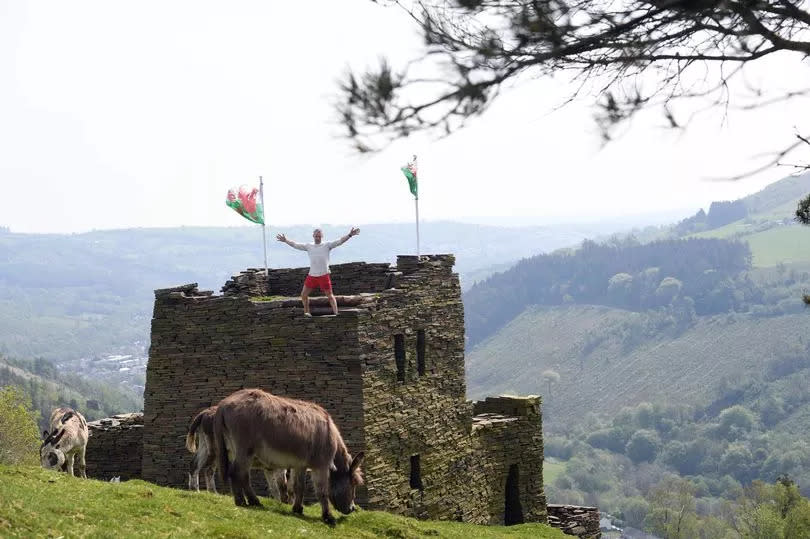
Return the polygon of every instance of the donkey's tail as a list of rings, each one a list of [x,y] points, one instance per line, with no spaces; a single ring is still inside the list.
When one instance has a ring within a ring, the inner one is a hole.
[[[203,412],[199,412],[194,418],[188,428],[188,432],[186,438],[185,445],[188,451],[192,453],[196,453],[197,449],[196,437],[196,432],[200,425],[202,421],[203,417]]]
[[[224,410],[219,409],[214,418],[214,442],[216,457],[218,460],[218,466],[223,485],[228,485],[229,469],[229,462],[225,440],[225,433],[226,427],[224,417]]]

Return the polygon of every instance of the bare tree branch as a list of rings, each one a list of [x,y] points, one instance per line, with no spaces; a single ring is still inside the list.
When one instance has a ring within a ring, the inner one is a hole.
[[[612,138],[612,131],[643,109],[660,108],[670,127],[681,128],[690,122],[674,119],[675,104],[699,102],[721,107],[748,110],[809,95],[810,89],[788,91],[773,97],[756,90],[753,100],[732,96],[728,83],[742,74],[745,66],[777,53],[800,52],[799,66],[810,52],[810,13],[807,0],[621,0],[609,3],[586,0],[420,0],[409,2],[395,0],[388,3],[405,12],[418,26],[425,40],[425,55],[397,73],[385,62],[359,76],[349,71],[341,84],[337,110],[350,138],[361,152],[377,149],[398,138],[422,131],[444,136],[462,127],[468,120],[488,110],[504,83],[572,71],[577,87],[571,96],[580,95],[586,86],[598,86],[596,121],[606,142]],[[798,146],[794,144],[775,153],[776,158],[746,175],[772,166]]]

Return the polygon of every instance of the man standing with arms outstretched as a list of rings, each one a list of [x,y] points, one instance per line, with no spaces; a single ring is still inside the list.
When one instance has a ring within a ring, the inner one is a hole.
[[[316,288],[320,288],[327,297],[334,314],[338,315],[338,309],[336,299],[333,294],[329,271],[329,254],[332,249],[343,244],[352,237],[359,234],[359,228],[352,227],[349,233],[337,240],[332,242],[322,243],[323,234],[321,228],[316,228],[313,232],[314,243],[300,244],[287,239],[284,234],[278,234],[276,239],[294,248],[308,253],[310,261],[310,270],[305,280],[301,295],[305,316],[311,316],[309,306],[309,294]]]

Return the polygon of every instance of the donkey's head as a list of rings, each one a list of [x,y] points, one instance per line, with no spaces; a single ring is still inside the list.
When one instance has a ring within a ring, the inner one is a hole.
[[[363,481],[362,474],[360,468],[364,458],[364,453],[360,452],[352,459],[349,467],[342,470],[338,468],[331,470],[330,475],[329,494],[330,500],[335,508],[343,514],[350,514],[355,508],[354,502],[356,486],[362,485]]]
[[[60,441],[65,433],[65,429],[57,430],[55,429],[51,434],[44,430],[43,434],[44,440],[40,448],[41,465],[47,469],[54,469],[61,470],[65,462],[66,458],[64,453],[59,446]]]

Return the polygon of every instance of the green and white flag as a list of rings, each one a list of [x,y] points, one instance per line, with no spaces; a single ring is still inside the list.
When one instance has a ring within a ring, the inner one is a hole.
[[[416,156],[414,156],[413,160],[409,162],[406,166],[401,167],[401,169],[406,178],[408,182],[410,191],[414,197],[418,198],[418,190],[417,171]]]

